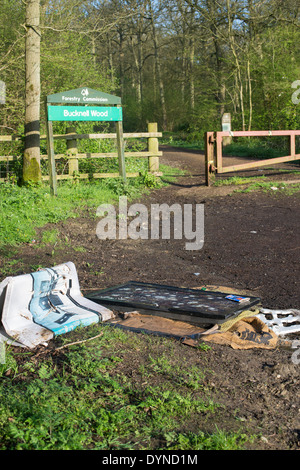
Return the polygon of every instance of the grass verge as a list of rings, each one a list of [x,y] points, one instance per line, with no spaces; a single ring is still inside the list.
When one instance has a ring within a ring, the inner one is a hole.
[[[14,352],[8,349],[6,353],[6,363],[0,366],[0,450],[205,450],[241,450],[249,438],[239,430],[227,432],[213,425],[214,419],[224,408],[211,398],[206,382],[206,370],[190,362],[184,351],[178,356],[175,341],[143,334],[139,335],[99,324],[84,328],[80,328],[53,340],[56,350],[47,349],[39,355],[35,352]],[[207,348],[199,349],[199,355],[207,355]],[[186,367],[181,366],[186,359]]]
[[[115,203],[120,195],[126,195],[129,200],[145,193],[151,189],[161,187],[180,174],[179,170],[162,166],[160,170],[167,175],[163,180],[143,171],[139,178],[129,178],[126,185],[119,179],[105,179],[86,182],[82,181],[72,182],[59,182],[57,197],[51,197],[49,186],[45,184],[29,187],[21,187],[15,184],[7,183],[0,184],[0,249],[4,246],[15,246],[21,243],[30,243],[35,236],[35,228],[48,224],[77,217],[82,210],[93,210],[102,203]]]
[[[267,180],[264,176],[250,177],[243,177],[236,176],[216,181],[215,180],[214,186],[243,186],[243,189],[236,189],[235,192],[243,192],[245,193],[255,191],[273,192],[274,193],[288,195],[294,195],[300,191],[300,183],[288,183],[281,181],[273,181]]]

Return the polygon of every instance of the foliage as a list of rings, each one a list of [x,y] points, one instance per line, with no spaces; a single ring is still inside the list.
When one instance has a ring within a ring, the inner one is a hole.
[[[86,86],[122,96],[125,129],[131,131],[144,129],[149,121],[158,122],[161,127],[166,117],[167,130],[183,130],[192,135],[192,140],[200,140],[206,130],[217,130],[221,128],[221,117],[224,111],[231,113],[233,129],[272,129],[299,128],[299,106],[292,101],[293,83],[299,80],[299,7],[294,0],[279,2],[275,0],[218,2],[214,0],[197,2],[182,0],[128,2],[123,0],[111,0],[107,2],[86,0],[42,0],[41,5],[41,73],[42,99],[49,93]],[[7,102],[0,110],[0,121],[3,132],[22,132],[24,109],[24,2],[2,0],[0,24],[0,64],[1,80],[5,81],[7,89]],[[44,123],[44,110],[42,106],[42,128]]]
[[[148,336],[134,336],[127,332],[102,325],[93,325],[84,329],[80,328],[55,340],[55,346],[63,348],[54,354],[43,354],[42,360],[37,359],[34,353],[16,353],[14,359],[17,364],[14,374],[7,364],[6,373],[0,379],[0,450],[9,450],[159,450],[242,449],[249,438],[240,432],[226,432],[217,428],[211,432],[201,430],[198,426],[222,412],[222,407],[211,399],[209,390],[205,388],[205,371],[198,367],[188,372],[181,365],[182,357],[178,358],[173,354],[171,341],[165,340],[164,344],[167,354],[160,358],[161,340]],[[141,348],[152,350],[148,360],[145,355],[140,362],[140,370],[132,381],[123,372],[124,361],[133,359]],[[80,344],[72,344],[80,336]]]

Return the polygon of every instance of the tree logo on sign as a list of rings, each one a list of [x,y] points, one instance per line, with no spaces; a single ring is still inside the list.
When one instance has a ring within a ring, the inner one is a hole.
[[[86,88],[81,91],[82,96],[88,96],[89,94],[88,89]]]

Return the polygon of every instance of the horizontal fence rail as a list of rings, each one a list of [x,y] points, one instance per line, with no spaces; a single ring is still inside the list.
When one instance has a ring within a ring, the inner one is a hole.
[[[55,140],[63,140],[67,142],[67,149],[66,153],[55,154],[55,160],[65,160],[68,165],[68,174],[57,174],[56,177],[59,180],[95,178],[116,178],[120,176],[119,172],[107,173],[108,172],[98,173],[79,173],[78,168],[78,159],[91,159],[106,158],[111,159],[118,158],[118,152],[95,152],[97,153],[87,152],[79,153],[77,149],[77,140],[86,139],[90,140],[105,139],[117,139],[117,133],[96,133],[78,134],[75,132],[70,132],[65,134],[57,134],[53,136]],[[124,151],[124,158],[148,158],[148,172],[156,176],[160,176],[163,174],[159,170],[159,159],[162,155],[162,152],[158,150],[158,138],[162,137],[162,133],[157,131],[157,123],[148,123],[148,132],[134,133],[123,133],[124,141],[134,138],[138,139],[147,138],[147,150],[143,151]],[[22,140],[23,136],[7,135],[0,135],[0,142],[17,142]],[[0,156],[0,162],[6,163],[18,161],[22,156],[5,155],[7,156]],[[125,175],[129,177],[136,177],[140,175],[140,172],[132,172]],[[49,159],[47,154],[40,154],[41,161]],[[41,176],[44,181],[49,181],[49,175]],[[46,135],[41,135],[40,140],[46,140]],[[3,183],[7,178],[0,178]]]
[[[261,167],[264,166],[300,160],[300,153],[296,154],[296,136],[300,136],[300,130],[275,130],[269,131],[264,130],[260,131],[232,131],[205,132],[205,159],[206,185],[209,186],[214,178],[216,174],[228,173]],[[223,138],[242,137],[273,137],[275,136],[286,136],[290,138],[290,155],[282,157],[271,158],[249,162],[237,165],[223,166]]]

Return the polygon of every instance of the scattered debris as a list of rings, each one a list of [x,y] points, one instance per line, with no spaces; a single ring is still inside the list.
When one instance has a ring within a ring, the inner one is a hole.
[[[93,292],[84,297],[80,291],[79,282],[75,266],[71,261],[51,268],[44,268],[32,273],[4,279],[0,284],[0,343],[32,348],[40,344],[45,344],[54,337],[72,330],[79,326],[87,326],[93,323],[104,322],[112,326],[138,332],[143,332],[177,338],[184,344],[195,347],[199,346],[199,340],[228,345],[235,349],[263,348],[268,349],[274,348],[280,342],[278,336],[300,331],[300,310],[272,310],[259,307],[260,298],[254,297],[247,292],[233,292],[228,288],[209,286],[194,289],[131,281],[124,284]]]
[[[56,336],[72,330],[79,326],[86,326],[90,324],[111,319],[114,315],[112,311],[83,297],[80,291],[78,278],[75,266],[71,261],[51,268],[45,268],[33,273],[4,279],[0,285],[0,308],[2,327],[2,338],[8,337],[8,340],[17,342],[31,349],[39,344],[43,344]]]
[[[284,336],[287,334],[300,332],[300,310],[293,309],[285,310],[276,310],[261,308],[258,317],[270,328],[278,335]]]
[[[133,311],[131,312],[122,312],[113,320],[109,322],[112,325],[127,330],[152,334],[160,336],[171,337],[181,340],[188,338],[196,340],[208,332],[212,332],[217,326],[207,329],[191,323],[174,320],[160,316],[142,314],[138,311]]]
[[[277,343],[277,335],[271,330],[268,327],[265,323],[256,316],[253,316],[248,318],[244,318],[235,322],[227,331],[218,333],[206,336],[204,341],[210,341],[216,343],[229,345],[234,349],[246,349],[255,348],[272,349],[276,347]]]

